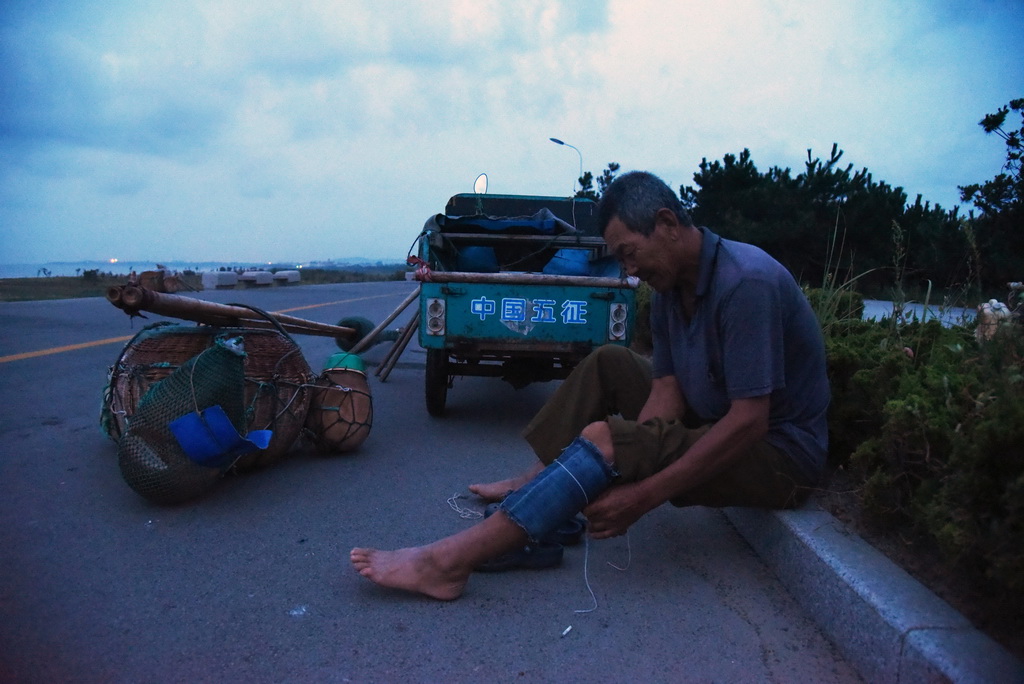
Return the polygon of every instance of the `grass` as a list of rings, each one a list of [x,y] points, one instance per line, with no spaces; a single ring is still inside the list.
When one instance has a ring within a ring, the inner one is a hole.
[[[128,276],[99,275],[93,278],[86,278],[81,276],[18,278],[10,278],[0,279],[0,301],[27,301],[103,297],[109,287],[126,284]]]

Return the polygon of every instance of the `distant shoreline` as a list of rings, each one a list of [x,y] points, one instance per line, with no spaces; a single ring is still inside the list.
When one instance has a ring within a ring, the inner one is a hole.
[[[193,271],[197,273],[223,269],[279,270],[290,269],[322,269],[329,270],[402,264],[402,259],[378,260],[354,257],[334,260],[299,262],[286,261],[270,262],[228,261],[173,261],[119,260],[115,262],[105,261],[82,261],[0,264],[0,279],[58,277],[76,277],[88,270],[127,276],[132,271],[156,270],[158,262],[172,271]]]
[[[0,301],[6,302],[80,298],[85,297],[104,297],[110,287],[124,285],[130,276],[97,269],[87,269],[77,275],[67,276],[52,274],[48,277],[0,277]],[[261,270],[277,273],[288,271],[293,275],[299,275],[298,279],[288,278],[280,281],[276,278],[268,285],[273,287],[295,284],[312,285],[348,282],[360,282],[408,279],[410,271],[403,263],[343,265],[335,263],[330,268],[318,267],[289,268],[264,266]],[[187,290],[203,291],[203,271],[194,272],[190,269],[183,269],[175,274]],[[269,286],[240,281],[235,288],[240,289],[256,286]],[[138,273],[142,277],[145,271],[141,269]],[[170,263],[163,265],[171,267]]]

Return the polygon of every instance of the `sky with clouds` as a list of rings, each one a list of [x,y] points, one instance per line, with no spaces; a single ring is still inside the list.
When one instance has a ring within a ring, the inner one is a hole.
[[[976,124],[982,117],[1024,93],[1024,0],[515,0],[295,0],[4,0],[0,13],[0,264],[105,259],[171,261],[304,261],[356,257],[402,261],[427,217],[442,210],[449,195],[471,191],[477,174],[487,172],[492,193],[568,196],[580,169],[576,152],[548,141],[557,137],[580,149],[584,169],[599,172],[609,162],[654,171],[674,187],[691,183],[700,163],[748,148],[762,172],[775,165],[801,170],[809,148],[824,158],[838,142],[846,163],[949,209],[960,201],[957,186],[987,180],[1000,171],[1006,147]]]

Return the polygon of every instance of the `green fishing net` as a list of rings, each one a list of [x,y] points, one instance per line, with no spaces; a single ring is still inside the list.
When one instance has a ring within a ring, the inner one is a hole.
[[[127,429],[118,442],[118,459],[122,475],[131,488],[147,499],[161,503],[174,503],[196,497],[211,487],[223,473],[224,469],[202,466],[192,461],[182,450],[168,426],[174,420],[186,414],[217,405],[222,408],[237,430],[244,430],[245,406],[244,350],[242,337],[217,338],[213,345],[189,360],[151,388],[139,402],[136,411],[127,422]]]

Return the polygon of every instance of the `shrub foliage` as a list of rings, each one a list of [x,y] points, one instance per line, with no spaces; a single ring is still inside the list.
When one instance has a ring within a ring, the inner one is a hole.
[[[860,494],[866,521],[882,528],[905,529],[908,525],[932,539],[947,560],[977,582],[977,587],[988,595],[1002,594],[1006,604],[1024,608],[1024,339],[1020,326],[1003,326],[993,340],[978,344],[969,328],[941,326],[936,320],[898,325],[885,318],[880,322],[854,320],[832,328],[826,339],[833,398],[830,413],[831,465],[847,467],[861,485]]]

